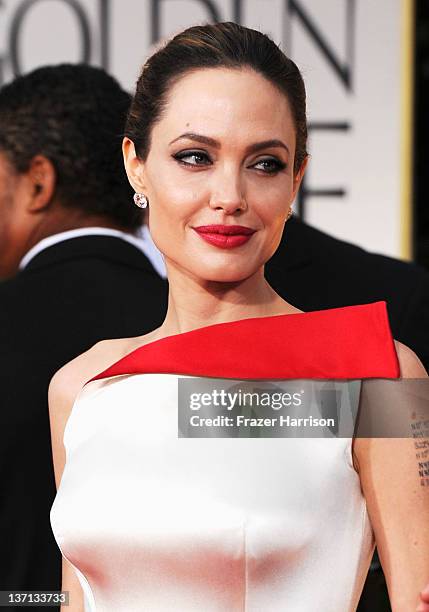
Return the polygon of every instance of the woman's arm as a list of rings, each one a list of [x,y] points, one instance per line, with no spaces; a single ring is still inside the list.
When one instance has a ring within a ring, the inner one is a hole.
[[[77,386],[79,382],[79,368],[76,368],[76,359],[65,366],[55,374],[50,383],[48,395],[49,399],[49,410],[52,447],[55,478],[57,489],[61,480],[65,463],[65,449],[63,443],[64,430],[75,398],[79,390]],[[78,579],[73,568],[63,556],[62,561],[62,591],[69,591],[69,606],[61,606],[61,612],[84,612],[84,604],[83,593]]]
[[[417,612],[429,612],[429,584],[421,591],[420,596],[420,604],[418,608],[417,607]]]
[[[48,394],[53,459],[56,485],[58,490],[65,464],[66,455],[63,443],[64,430],[74,402],[78,394],[86,382],[98,373],[123,356],[129,349],[130,343],[133,339],[114,339],[100,341],[87,351],[68,363],[55,374],[50,383]],[[61,612],[84,612],[84,598],[80,583],[72,566],[67,560],[63,558],[62,565],[62,590],[69,591],[69,606],[61,606]]]
[[[379,556],[386,579],[393,612],[406,612],[416,610],[421,601],[420,592],[429,580],[429,486],[422,486],[418,471],[419,465],[413,437],[407,438],[364,438],[355,440],[354,452],[362,488],[366,501],[369,516],[374,530]],[[396,343],[402,378],[427,378],[427,373],[415,354],[406,346]]]
[[[63,556],[62,561],[62,591],[65,591],[69,593],[69,606],[61,606],[60,612],[84,612],[84,596],[79,581],[73,568],[67,560]]]

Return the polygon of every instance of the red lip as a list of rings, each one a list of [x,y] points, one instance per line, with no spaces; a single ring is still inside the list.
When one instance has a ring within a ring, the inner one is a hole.
[[[249,240],[256,230],[244,226],[236,225],[222,225],[218,224],[216,225],[201,226],[193,228],[204,240],[215,246],[222,248],[232,248],[243,245]]]
[[[215,224],[217,225],[212,225],[195,227],[194,229],[200,233],[220,234],[229,235],[234,235],[238,234],[243,235],[250,235],[257,231],[245,226],[235,225],[225,225]]]

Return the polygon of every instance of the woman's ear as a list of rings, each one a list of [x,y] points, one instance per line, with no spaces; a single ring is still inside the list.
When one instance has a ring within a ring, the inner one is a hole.
[[[143,176],[144,169],[144,165],[137,155],[135,150],[135,146],[132,140],[125,136],[122,143],[122,149],[125,168],[128,179],[135,192],[144,192],[146,187]]]
[[[309,157],[308,153],[302,162],[300,167],[297,173],[294,177],[293,192],[292,197],[292,201],[294,200],[300,187],[302,180],[308,164],[309,159],[310,155]]]

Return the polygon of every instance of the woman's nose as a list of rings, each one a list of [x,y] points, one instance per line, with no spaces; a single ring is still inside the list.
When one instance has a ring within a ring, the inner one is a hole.
[[[210,207],[213,209],[222,209],[226,214],[231,214],[239,210],[246,210],[247,206],[244,195],[241,183],[240,178],[229,173],[220,179],[219,175],[215,177],[210,199]]]

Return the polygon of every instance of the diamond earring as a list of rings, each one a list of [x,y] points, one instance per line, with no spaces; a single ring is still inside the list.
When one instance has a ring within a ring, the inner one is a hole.
[[[148,198],[144,194],[136,192],[133,197],[135,205],[141,208],[146,208],[148,205]]]

